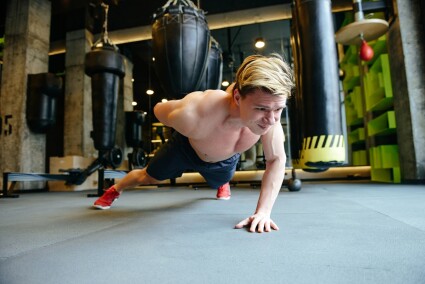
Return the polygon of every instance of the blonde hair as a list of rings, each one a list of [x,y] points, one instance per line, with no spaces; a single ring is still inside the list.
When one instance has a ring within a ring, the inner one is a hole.
[[[295,87],[292,70],[279,54],[274,53],[269,56],[257,55],[252,55],[247,57],[239,68],[236,75],[236,80],[234,88],[238,90],[242,97],[244,97],[249,93],[257,89],[261,90],[274,95],[282,95],[288,98],[291,94],[293,88]]]

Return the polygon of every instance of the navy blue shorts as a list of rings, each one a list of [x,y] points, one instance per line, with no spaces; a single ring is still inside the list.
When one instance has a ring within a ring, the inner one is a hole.
[[[239,160],[240,154],[237,154],[223,161],[212,163],[206,162],[200,159],[190,144],[188,138],[175,131],[172,136],[156,153],[147,166],[147,173],[152,177],[158,180],[162,180],[181,177],[184,172],[188,170],[192,170],[200,173],[204,178],[210,187],[217,188],[230,181],[234,174]]]

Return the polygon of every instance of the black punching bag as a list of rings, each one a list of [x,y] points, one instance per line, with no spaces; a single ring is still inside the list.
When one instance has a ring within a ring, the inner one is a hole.
[[[94,147],[100,151],[106,151],[112,149],[115,144],[116,123],[117,113],[117,102],[120,79],[125,76],[124,61],[122,55],[118,53],[114,46],[105,44],[102,46],[93,48],[90,52],[86,54],[85,63],[85,71],[87,75],[91,77],[92,93],[93,130],[92,135],[94,142]]]
[[[300,157],[300,163],[302,167],[309,168],[324,169],[345,163],[345,148],[341,120],[341,109],[339,95],[338,68],[336,46],[330,0],[295,0],[296,28],[299,38],[299,70],[302,96],[303,130],[303,140]]]
[[[197,90],[217,89],[220,89],[222,79],[223,61],[222,50],[218,42],[211,36],[211,44],[209,52],[207,61],[207,65],[200,85]]]
[[[141,147],[143,143],[142,130],[142,126],[145,120],[144,118],[145,116],[144,112],[138,111],[129,111],[125,112],[125,120],[126,132],[125,130],[126,144],[130,147]]]
[[[291,36],[290,40],[291,44],[294,63],[294,75],[296,84],[296,88],[292,90],[293,92],[288,100],[288,106],[290,137],[290,142],[291,156],[292,164],[294,168],[300,168],[300,158],[303,136],[302,138],[303,130],[303,125],[302,120],[303,116],[302,97],[302,87],[300,78],[301,74],[301,66],[302,68],[300,53],[300,47],[299,36],[296,29],[297,25],[297,17],[295,14],[295,9],[292,9],[291,32]]]
[[[208,54],[210,43],[210,33],[203,10],[198,9],[190,0],[175,0],[169,2],[155,13],[152,28],[152,41],[153,55],[155,58],[155,69],[159,79],[165,91],[175,98],[182,98],[188,93],[198,89],[206,67]]]
[[[36,133],[45,133],[49,128],[49,127],[54,125],[56,121],[56,99],[60,94],[62,90],[62,78],[58,77],[54,74],[50,73],[40,73],[38,74],[29,74],[28,77],[26,111],[26,118],[29,129]]]

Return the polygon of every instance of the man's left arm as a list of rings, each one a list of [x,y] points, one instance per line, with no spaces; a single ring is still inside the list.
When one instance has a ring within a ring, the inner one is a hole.
[[[261,137],[266,161],[266,169],[263,176],[260,194],[256,209],[254,215],[251,216],[237,224],[235,228],[241,228],[245,226],[250,226],[250,232],[268,232],[272,230],[279,230],[278,226],[273,221],[270,217],[273,206],[281,188],[285,173],[286,154],[284,148],[284,135],[282,127],[280,123],[276,123],[269,132]]]

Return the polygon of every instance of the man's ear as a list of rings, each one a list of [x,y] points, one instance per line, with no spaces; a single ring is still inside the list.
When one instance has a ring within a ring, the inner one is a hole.
[[[241,98],[241,96],[239,92],[239,90],[235,89],[233,91],[233,98],[236,105],[239,106]]]

